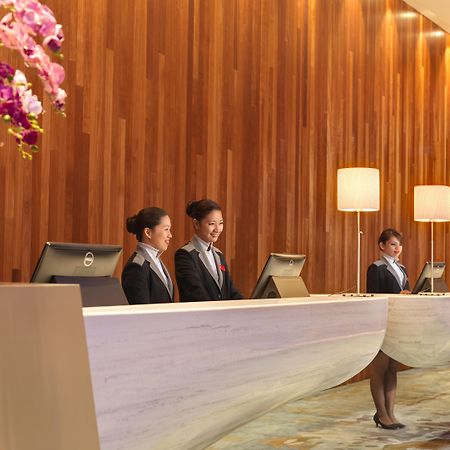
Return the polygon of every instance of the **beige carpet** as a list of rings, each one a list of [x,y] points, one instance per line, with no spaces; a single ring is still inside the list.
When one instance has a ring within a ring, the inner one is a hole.
[[[259,450],[288,449],[338,450],[385,449],[407,450],[422,449],[450,449],[450,367],[435,369],[412,369],[398,374],[398,387],[396,417],[408,426],[400,430],[387,430],[376,428],[372,418],[374,411],[367,380],[357,383],[332,389],[313,397],[289,403],[259,418],[236,430],[208,448],[208,450]]]

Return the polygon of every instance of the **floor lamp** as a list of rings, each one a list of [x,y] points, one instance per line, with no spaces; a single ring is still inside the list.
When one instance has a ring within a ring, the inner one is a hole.
[[[372,168],[354,167],[356,168],[345,168],[339,169],[337,173],[338,183],[337,189],[338,199],[338,210],[356,212],[357,216],[358,235],[357,236],[357,295],[361,294],[360,280],[361,264],[361,240],[360,213],[363,212],[378,211],[380,208],[380,191],[379,170]]]
[[[431,226],[431,293],[434,293],[434,278],[433,274],[434,270],[434,231],[433,226],[434,222],[445,222],[450,221],[450,187],[443,185],[420,185],[414,187],[414,220],[422,222],[430,222]]]

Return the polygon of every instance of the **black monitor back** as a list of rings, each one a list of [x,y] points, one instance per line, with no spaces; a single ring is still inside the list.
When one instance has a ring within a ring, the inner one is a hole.
[[[62,284],[79,284],[80,286],[83,307],[104,306],[127,305],[128,303],[123,290],[118,280],[113,277],[84,277],[62,276],[53,276],[50,282]]]

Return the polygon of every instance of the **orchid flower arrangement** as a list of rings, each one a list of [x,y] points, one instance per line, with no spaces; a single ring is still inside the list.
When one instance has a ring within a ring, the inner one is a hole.
[[[52,62],[45,49],[62,58],[61,47],[64,37],[61,25],[57,23],[53,13],[47,6],[43,5],[37,0],[0,0],[0,6],[6,10],[6,15],[0,19],[0,40],[4,47],[19,51],[27,67],[35,68],[43,84],[44,90],[49,96],[57,111],[64,113],[66,93],[60,86],[64,80],[65,73],[63,68],[60,64]],[[31,159],[32,153],[38,151],[37,142],[39,136],[43,131],[38,122],[38,117],[43,111],[42,105],[37,96],[32,93],[31,87],[22,71],[13,69],[10,65],[0,62],[0,115],[9,126],[8,132],[14,136],[23,157]],[[42,45],[36,42],[35,37],[42,38]]]

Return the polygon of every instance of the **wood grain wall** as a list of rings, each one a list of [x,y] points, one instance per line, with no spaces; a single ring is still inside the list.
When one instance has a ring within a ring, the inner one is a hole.
[[[237,285],[248,296],[270,251],[308,254],[303,276],[312,293],[335,292],[351,288],[356,282],[356,215],[336,211],[336,170],[344,166],[372,166],[381,169],[381,212],[363,214],[363,286],[366,266],[377,257],[376,239],[384,226],[398,227],[406,236],[403,259],[414,281],[429,254],[429,226],[413,222],[413,186],[417,184],[450,184],[448,167],[449,139],[450,38],[399,0],[98,0],[47,0],[65,29],[66,41],[64,47],[68,97],[66,120],[53,113],[47,101],[41,150],[32,162],[21,160],[2,125],[0,132],[5,145],[0,149],[0,280],[11,280],[13,269],[19,269],[21,280],[28,280],[46,240],[122,244],[127,257],[136,245],[124,227],[126,217],[151,204],[165,207],[173,220],[173,241],[164,259],[173,273],[173,252],[191,236],[191,225],[183,213],[187,200],[208,196],[223,205],[226,229],[218,244],[225,252]],[[450,224],[436,225],[436,259],[450,262]],[[2,49],[4,57],[17,63],[18,59]]]

